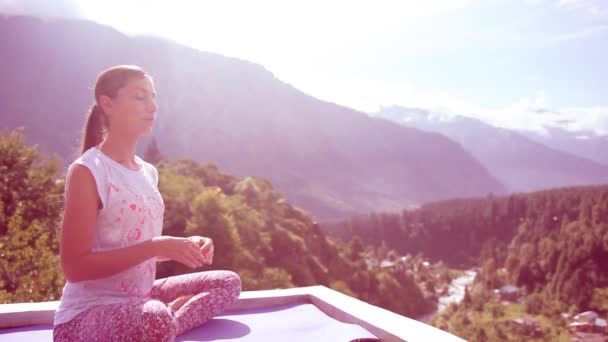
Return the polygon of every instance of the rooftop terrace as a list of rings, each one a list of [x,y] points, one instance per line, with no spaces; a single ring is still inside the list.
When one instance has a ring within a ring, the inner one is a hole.
[[[277,290],[253,291],[245,291],[231,308],[204,325],[178,337],[175,341],[281,341],[289,339],[290,342],[309,341],[349,341],[366,338],[377,339],[384,341],[435,341],[460,342],[464,340],[431,326],[366,303],[322,286],[307,287]],[[12,342],[31,341],[52,341],[52,324],[55,310],[60,302],[6,304],[0,305],[0,341]]]

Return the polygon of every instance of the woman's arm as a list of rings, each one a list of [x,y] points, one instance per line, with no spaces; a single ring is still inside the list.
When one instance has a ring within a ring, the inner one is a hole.
[[[153,257],[175,260],[191,267],[200,267],[205,260],[196,243],[184,238],[163,236],[128,247],[102,252],[92,252],[91,248],[97,217],[98,208],[101,202],[95,186],[95,181],[89,169],[81,165],[74,165],[70,171],[67,182],[65,210],[61,230],[61,237],[60,252],[62,268],[66,279],[71,282],[76,282],[101,278],[110,276],[125,270]]]

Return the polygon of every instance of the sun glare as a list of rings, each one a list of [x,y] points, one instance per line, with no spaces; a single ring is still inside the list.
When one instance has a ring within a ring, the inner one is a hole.
[[[308,1],[304,3],[277,1],[171,1],[133,1],[109,0],[104,2],[82,1],[81,6],[86,17],[101,23],[113,26],[130,33],[153,33],[205,50],[250,60],[264,64],[279,62],[282,58],[293,59],[295,54],[305,53],[304,58],[311,58],[304,52],[325,54],[354,44],[360,44],[395,25],[414,25],[417,19],[466,5],[470,0],[448,1],[382,1],[371,3],[354,3],[350,1]]]

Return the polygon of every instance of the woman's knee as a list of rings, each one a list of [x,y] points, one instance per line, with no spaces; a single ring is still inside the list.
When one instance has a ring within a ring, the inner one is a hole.
[[[146,318],[148,321],[153,322],[157,321],[164,323],[172,322],[173,318],[170,310],[165,303],[157,300],[149,300],[142,304],[142,317]]]
[[[235,300],[238,298],[242,289],[241,279],[240,279],[239,275],[234,272],[230,271],[226,271],[226,282],[225,282],[228,292],[233,295]]]
[[[141,315],[142,321],[141,327],[143,335],[146,336],[146,341],[172,341],[176,334],[176,328],[174,318],[166,304],[160,301],[154,300],[149,300],[142,305]]]

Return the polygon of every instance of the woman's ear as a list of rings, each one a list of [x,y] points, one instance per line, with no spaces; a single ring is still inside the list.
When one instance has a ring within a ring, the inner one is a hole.
[[[107,115],[111,113],[112,109],[112,99],[109,97],[105,95],[101,95],[99,99],[100,103],[99,104],[103,110],[103,112]]]

